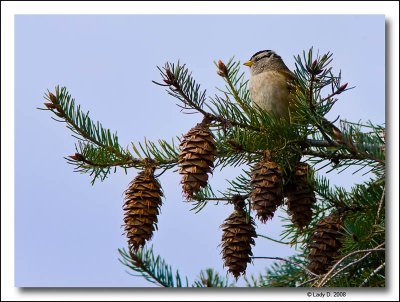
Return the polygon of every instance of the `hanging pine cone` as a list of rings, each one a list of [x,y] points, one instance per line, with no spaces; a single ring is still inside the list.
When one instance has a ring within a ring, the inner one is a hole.
[[[248,263],[252,262],[250,256],[252,256],[251,245],[254,245],[255,243],[253,238],[257,237],[252,217],[248,216],[244,209],[244,201],[241,199],[235,201],[235,210],[224,222],[221,226],[223,232],[221,245],[224,263],[224,266],[228,267],[228,272],[232,273],[236,279],[242,274],[244,274]]]
[[[340,240],[341,236],[340,232],[341,226],[341,221],[340,216],[336,213],[334,213],[322,219],[317,225],[311,237],[311,242],[308,247],[310,251],[308,256],[309,262],[308,269],[313,272],[317,274],[321,274],[327,271],[337,255],[337,251],[341,246],[341,242]]]
[[[205,121],[198,124],[187,133],[184,136],[180,146],[180,150],[178,165],[179,163],[179,173],[183,176],[181,181],[184,195],[189,199],[201,188],[207,186],[208,174],[214,166],[213,163],[217,152],[214,138]]]
[[[161,186],[154,176],[154,167],[148,167],[139,173],[129,185],[128,189],[125,192],[125,203],[123,208],[125,212],[124,223],[125,221],[125,229],[128,239],[128,243],[131,248],[136,251],[145,244],[146,241],[151,239],[154,230],[157,229],[158,216],[160,207],[162,203],[161,198],[163,194],[161,190]]]
[[[312,172],[311,168],[308,164],[304,163],[300,163],[294,168],[294,173],[291,180],[284,186],[285,196],[287,199],[288,211],[291,216],[292,222],[298,226],[300,230],[309,224],[312,218],[312,207],[316,200],[315,195],[312,184],[310,182],[310,173]]]
[[[251,186],[252,190],[250,195],[252,203],[252,207],[257,213],[256,215],[264,224],[267,220],[272,218],[276,210],[283,202],[282,189],[282,171],[279,165],[269,160],[269,155],[255,165],[251,173]]]

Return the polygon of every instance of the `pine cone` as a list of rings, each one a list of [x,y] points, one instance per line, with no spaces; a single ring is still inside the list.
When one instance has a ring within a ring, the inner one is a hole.
[[[317,274],[321,274],[327,271],[327,270],[334,260],[337,255],[337,251],[341,246],[341,240],[340,242],[341,235],[339,232],[341,228],[341,221],[340,216],[336,213],[334,213],[322,219],[317,225],[311,237],[311,242],[308,247],[310,251],[308,256],[309,262],[308,269],[313,272]]]
[[[315,194],[313,190],[313,186],[309,183],[309,176],[311,172],[311,168],[308,164],[304,163],[299,163],[295,168],[293,178],[284,188],[285,194],[287,198],[288,211],[291,216],[292,222],[298,226],[301,230],[311,222],[312,216],[312,206],[316,201]]]
[[[125,229],[128,239],[128,245],[136,251],[145,244],[145,242],[151,239],[154,230],[157,229],[158,216],[160,207],[162,203],[161,198],[163,194],[161,190],[161,186],[154,176],[154,167],[148,167],[139,173],[129,185],[128,189],[125,192],[125,203],[123,208],[125,212],[124,223],[125,221]]]
[[[255,243],[253,238],[257,237],[252,217],[248,216],[243,209],[244,201],[241,201],[235,205],[235,210],[224,222],[221,226],[223,232],[221,245],[224,263],[224,266],[228,267],[228,272],[232,273],[236,279],[242,274],[244,274],[248,263],[252,262],[250,256],[252,256],[251,245],[254,245]]]
[[[187,133],[184,136],[180,146],[180,150],[178,165],[179,163],[179,172],[182,176],[181,184],[182,184],[184,195],[189,199],[193,197],[193,194],[197,192],[202,187],[207,186],[208,174],[214,166],[213,162],[214,162],[217,151],[215,145],[215,141],[213,135],[204,122],[198,124]]]
[[[282,171],[279,165],[267,159],[264,159],[257,163],[251,173],[251,184],[252,190],[250,195],[252,202],[252,207],[257,213],[256,215],[264,224],[268,219],[272,219],[276,210],[283,202],[282,189]]]

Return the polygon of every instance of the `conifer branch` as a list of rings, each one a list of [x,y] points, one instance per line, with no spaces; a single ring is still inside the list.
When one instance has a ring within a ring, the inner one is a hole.
[[[140,156],[137,158],[133,157],[129,152],[124,150],[118,143],[118,138],[116,134],[111,134],[110,130],[104,129],[99,122],[93,123],[89,116],[89,111],[85,114],[81,111],[80,106],[75,106],[75,101],[67,91],[65,87],[56,86],[55,93],[50,92],[44,97],[51,103],[45,103],[46,108],[54,113],[58,118],[67,123],[67,128],[73,132],[78,140],[77,152],[73,155],[66,158],[70,163],[76,165],[78,171],[85,172],[91,171],[95,174],[95,178],[101,174],[103,180],[112,167],[128,168],[133,167],[137,168],[145,165],[144,158],[149,158],[154,157],[155,166],[171,168],[177,164],[177,152],[174,145],[170,145],[165,141],[159,139],[159,148],[152,142],[146,142],[144,147],[139,143],[140,147],[143,150],[144,156],[139,153],[136,147],[132,144],[134,150]]]
[[[229,283],[228,279],[225,278],[221,276],[217,272],[212,269],[206,269],[205,271],[201,271],[199,276],[197,280],[193,283],[192,287],[223,287],[234,286],[231,284],[227,284]]]
[[[297,285],[296,287],[303,287],[303,286],[312,282],[313,282],[319,278],[319,274],[318,276],[312,278]]]
[[[383,263],[379,266],[366,278],[364,280],[360,285],[359,287],[364,287],[364,285],[366,285],[371,278],[375,275],[382,269],[385,267],[385,262]]]
[[[232,203],[232,202],[235,198],[246,199],[250,196],[247,195],[236,195],[232,197],[220,196],[222,197],[203,197],[195,196],[191,199],[198,201],[203,201],[201,202],[209,201],[213,202],[214,201],[228,201],[226,202]]]
[[[206,99],[205,91],[201,92],[200,89],[200,85],[194,81],[185,65],[180,65],[178,61],[177,65],[168,63],[167,62],[162,70],[159,66],[158,68],[165,84],[160,83],[153,81],[157,85],[170,87],[168,93],[180,100],[183,104],[183,106],[179,106],[184,110],[193,109],[201,114],[210,121],[214,121],[218,123],[216,126],[224,128],[234,125],[246,129],[257,131],[261,131],[261,129],[248,124],[241,123],[234,120],[229,120],[220,115],[213,114],[203,109],[203,106]]]
[[[85,114],[81,113],[80,106],[75,107],[75,101],[67,91],[65,86],[60,89],[57,85],[55,91],[55,95],[49,91],[45,98],[52,103],[45,103],[45,106],[54,113],[57,117],[62,119],[66,122],[69,129],[80,136],[84,139],[96,145],[109,151],[119,158],[122,159],[131,158],[130,154],[124,153],[122,148],[118,142],[118,138],[116,134],[111,134],[110,130],[103,128],[99,122],[95,123],[92,122],[89,116],[89,112]]]
[[[226,66],[220,59],[217,64],[218,69],[217,74],[224,78],[225,82],[228,84],[227,88],[231,95],[233,95],[234,99],[247,114],[251,111],[249,102],[244,100],[248,98],[248,94],[247,85],[248,81],[244,81],[244,72],[238,78],[236,77],[239,72],[240,61],[236,62],[233,61],[233,58],[231,58]],[[245,97],[244,98],[240,97],[240,90]],[[236,87],[237,83],[239,86],[239,91]]]
[[[300,264],[290,260],[284,258],[278,257],[255,257],[253,256],[250,258],[255,259],[263,259],[278,260],[290,263],[291,264],[300,268],[305,271],[309,274],[315,277],[319,277],[320,276],[312,272],[304,266]]]
[[[185,278],[186,284],[183,284],[180,276],[177,270],[174,275],[170,266],[159,256],[156,257],[154,256],[152,247],[148,249],[140,249],[136,252],[130,251],[128,253],[123,249],[117,249],[122,257],[123,258],[118,260],[124,265],[136,272],[137,272],[148,281],[152,283],[157,284],[164,287],[188,287],[188,280],[189,279]]]
[[[141,277],[154,284],[164,287],[189,287],[188,278],[185,277],[184,283],[178,271],[174,273],[169,265],[166,264],[165,260],[161,259],[160,256],[155,256],[152,247],[148,249],[141,249],[136,252],[129,251],[129,254],[123,249],[118,249],[122,259],[119,259],[120,262],[135,272],[139,273]],[[232,284],[228,284],[229,280],[221,276],[211,268],[201,272],[197,280],[195,280],[191,287],[222,287],[233,286]]]
[[[342,160],[346,159],[359,160],[370,160],[365,158],[366,157],[359,154],[342,154],[335,152],[326,152],[310,150],[305,150],[302,155],[310,155],[310,156],[322,158],[330,160]]]
[[[384,187],[383,190],[381,198],[379,204],[375,220],[375,224],[378,224],[380,220],[380,213],[384,203],[385,199],[385,191],[386,187]]]
[[[288,245],[292,244],[290,242],[286,242],[274,239],[270,237],[260,234],[257,233],[257,236],[260,237],[270,240],[274,242],[282,244]]]
[[[363,260],[371,254],[371,253],[376,252],[385,251],[385,248],[380,248],[386,244],[384,243],[383,243],[371,249],[368,249],[360,250],[349,253],[337,261],[327,273],[323,275],[322,279],[316,284],[316,287],[321,287],[325,285],[328,281],[337,275],[344,270],[353,265]],[[336,271],[336,268],[344,261],[348,258],[352,256],[361,253],[366,253],[365,255],[360,258],[353,261],[348,264],[340,269]]]

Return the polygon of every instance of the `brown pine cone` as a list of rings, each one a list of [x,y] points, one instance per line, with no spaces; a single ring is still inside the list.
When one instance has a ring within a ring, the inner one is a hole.
[[[125,214],[124,220],[125,224],[125,231],[127,235],[130,248],[136,251],[145,244],[145,242],[151,239],[154,230],[157,229],[158,216],[160,207],[162,203],[161,197],[163,196],[160,184],[154,176],[154,167],[148,167],[139,173],[129,185],[128,189],[125,192],[125,203],[123,207]]]
[[[297,225],[300,230],[309,224],[312,218],[312,207],[316,200],[315,194],[313,188],[313,186],[310,182],[310,175],[312,172],[311,168],[308,164],[304,163],[299,163],[295,168],[293,177],[289,183],[285,185],[284,189],[285,197],[287,197],[288,212],[291,216],[292,222]]]
[[[255,165],[251,173],[251,186],[252,190],[250,195],[252,203],[252,207],[257,213],[256,215],[264,224],[267,220],[272,218],[277,208],[283,203],[282,184],[282,171],[279,165],[267,159],[264,159]]]
[[[322,274],[326,272],[333,262],[338,250],[341,246],[341,236],[340,232],[341,226],[341,220],[340,216],[336,213],[332,213],[332,214],[322,219],[317,225],[311,237],[311,242],[308,246],[310,251],[308,257],[309,261],[308,269],[313,272],[317,274]]]
[[[221,226],[223,232],[221,245],[224,263],[224,266],[228,267],[228,272],[232,273],[236,279],[242,274],[244,275],[246,270],[247,264],[251,262],[251,258],[252,254],[251,245],[254,245],[255,243],[253,238],[257,237],[252,217],[248,216],[243,207],[244,202],[238,202],[235,206],[235,210],[224,222]]]
[[[208,175],[214,166],[213,162],[214,162],[217,152],[214,138],[206,123],[203,122],[198,124],[187,133],[184,136],[180,146],[181,152],[180,150],[178,165],[179,163],[179,173],[183,176],[181,181],[184,195],[190,200],[196,192],[207,185]]]

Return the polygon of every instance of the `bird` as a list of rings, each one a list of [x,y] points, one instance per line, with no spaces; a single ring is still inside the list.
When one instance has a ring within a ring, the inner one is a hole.
[[[243,65],[250,67],[249,91],[251,100],[262,109],[270,113],[279,118],[289,121],[289,108],[290,92],[293,87],[294,75],[285,64],[280,56],[272,50],[263,50],[257,52],[247,61]]]
[[[289,105],[291,97],[291,93],[295,88],[295,75],[285,64],[281,57],[275,52],[271,50],[262,50],[257,52],[247,61],[243,65],[250,67],[250,74],[249,87],[250,97],[253,103],[278,118],[283,119],[290,123]],[[320,122],[330,135],[338,141],[342,139],[342,133],[340,129],[336,127],[333,123],[322,117]]]

